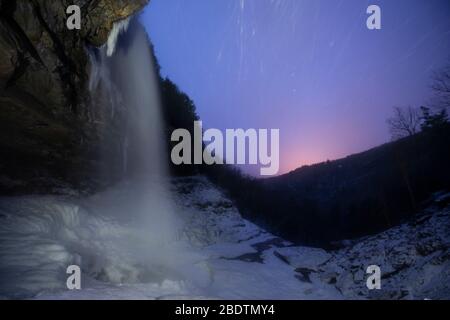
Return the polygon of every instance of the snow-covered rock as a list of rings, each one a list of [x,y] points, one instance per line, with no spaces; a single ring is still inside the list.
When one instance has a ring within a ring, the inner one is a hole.
[[[450,207],[441,208],[442,197],[439,197],[435,204],[425,210],[411,221],[376,235],[353,241],[348,247],[331,253],[319,254],[310,248],[285,248],[280,250],[287,262],[296,267],[298,271],[302,273],[302,278],[307,280],[313,277],[317,277],[324,282],[334,285],[345,298],[352,299],[450,299]],[[381,270],[381,290],[369,290],[366,285],[368,276],[367,268],[372,265],[378,265]]]
[[[276,252],[286,259],[289,264],[297,268],[310,269],[308,270],[318,271],[318,267],[326,262],[331,259],[332,255],[324,250],[319,248],[299,247],[286,247],[275,250]]]
[[[377,235],[365,238],[350,247],[335,252],[330,260],[320,268],[324,275],[335,273],[334,280],[337,286],[346,298],[401,299],[450,299],[450,206],[442,209],[435,206],[429,208],[409,222]],[[368,291],[366,284],[366,268],[371,265],[377,265],[381,268],[382,278],[382,289]],[[324,276],[324,280],[331,281]]]
[[[378,235],[350,242],[348,246],[332,253],[318,248],[298,247],[273,235],[241,217],[237,209],[223,192],[202,176],[175,179],[171,182],[176,235],[171,241],[158,242],[150,235],[158,230],[158,221],[149,220],[150,225],[143,225],[133,215],[136,200],[141,198],[131,184],[125,184],[89,198],[48,197],[36,196],[12,198],[0,198],[0,296],[6,298],[66,299],[197,299],[201,298],[246,299],[353,299],[380,298],[398,299],[449,298],[449,207],[442,209],[441,205],[431,208],[411,222],[394,228]],[[366,286],[366,267],[373,264],[380,265],[382,273],[382,290],[369,291]],[[66,285],[66,267],[77,263],[82,269],[82,290],[67,290]],[[156,206],[147,210],[158,210]]]

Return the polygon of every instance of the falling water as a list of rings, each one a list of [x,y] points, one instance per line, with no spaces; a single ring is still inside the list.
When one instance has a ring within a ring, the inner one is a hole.
[[[171,203],[168,181],[167,153],[165,146],[163,120],[159,95],[158,79],[151,47],[145,31],[136,20],[116,23],[107,43],[91,60],[93,65],[91,73],[90,88],[93,94],[97,94],[100,87],[108,98],[107,102],[111,111],[109,116],[113,118],[119,113],[116,109],[122,110],[125,116],[119,117],[122,130],[121,135],[122,171],[127,173],[127,182],[102,198],[102,212],[133,225],[134,229],[126,248],[126,252],[135,251],[139,256],[146,255],[151,265],[165,268],[175,254],[171,249],[178,230]],[[116,195],[119,188],[120,196]]]
[[[128,19],[115,23],[106,45],[100,49],[96,57],[91,55],[92,68],[89,86],[92,92],[96,94],[100,83],[108,98],[106,102],[109,106],[111,119],[115,117],[116,109],[124,108],[126,113],[125,119],[126,123],[122,133],[123,158],[133,160],[130,168],[127,161],[123,161],[125,171],[134,173],[144,179],[158,179],[167,177],[166,154],[164,144],[163,123],[159,98],[158,81],[150,45],[144,29],[135,20],[129,29],[130,22]]]

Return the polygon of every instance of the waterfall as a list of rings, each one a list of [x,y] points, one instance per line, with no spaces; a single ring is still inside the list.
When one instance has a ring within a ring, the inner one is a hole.
[[[130,21],[131,17],[127,18],[127,19],[116,22],[113,26],[113,28],[110,33],[108,39],[106,47],[106,53],[109,57],[113,55],[117,44],[117,40],[118,40],[120,34],[127,31],[129,26]]]
[[[162,250],[161,246],[176,239],[177,225],[173,211],[169,189],[168,161],[159,91],[159,84],[151,46],[144,28],[136,20],[117,22],[110,34],[107,44],[100,48],[95,55],[91,54],[92,69],[89,87],[93,95],[97,95],[100,89],[107,98],[102,101],[110,105],[111,111],[110,116],[119,118],[120,140],[118,144],[122,150],[118,154],[123,166],[116,168],[118,177],[126,172],[127,180],[126,188],[127,198],[118,199],[112,195],[103,200],[107,214],[115,215],[122,219],[135,224],[137,231],[133,236],[143,241],[147,253],[153,252],[151,258],[154,262],[156,253]],[[118,119],[109,119],[110,122]],[[106,141],[111,137],[105,137]]]

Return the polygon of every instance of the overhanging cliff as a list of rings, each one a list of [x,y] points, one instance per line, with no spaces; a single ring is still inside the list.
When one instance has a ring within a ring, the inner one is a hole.
[[[100,127],[108,125],[101,116],[102,111],[99,106],[93,107],[88,89],[90,65],[86,46],[99,46],[105,43],[114,22],[128,17],[143,7],[149,0],[80,0],[76,1],[20,0],[0,0],[0,193],[45,192],[57,192],[58,187],[68,184],[80,187],[92,176],[92,171],[98,164],[98,143],[101,138],[99,133]],[[81,30],[68,30],[66,26],[67,15],[66,8],[74,3],[80,7],[82,21]]]

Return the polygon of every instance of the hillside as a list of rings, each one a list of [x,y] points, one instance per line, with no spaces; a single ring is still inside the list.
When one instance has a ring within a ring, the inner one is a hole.
[[[424,206],[433,193],[450,189],[450,137],[448,125],[443,129],[421,133],[414,136],[380,146],[362,153],[353,155],[343,159],[303,167],[282,176],[263,180],[246,177],[227,169],[214,171],[210,174],[214,180],[226,188],[245,217],[290,240],[295,242],[332,248],[334,241],[358,237],[382,231],[410,218]],[[239,190],[246,190],[245,194]]]

